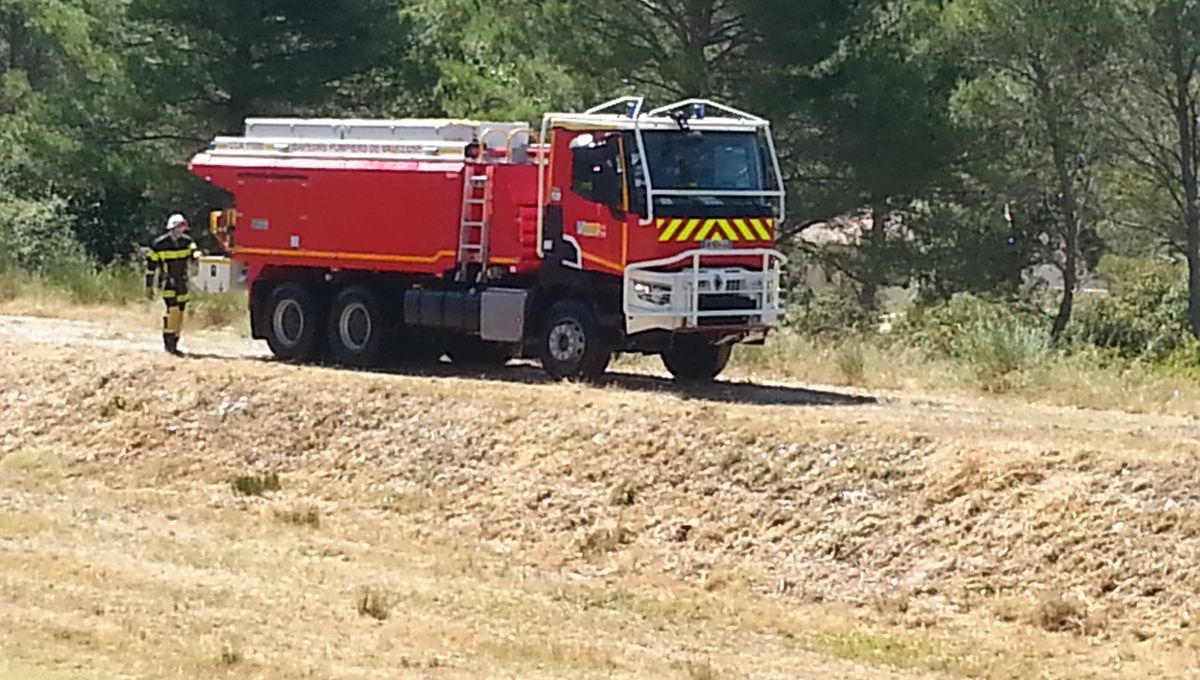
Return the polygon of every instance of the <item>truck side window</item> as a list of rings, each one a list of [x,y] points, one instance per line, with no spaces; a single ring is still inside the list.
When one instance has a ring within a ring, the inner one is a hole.
[[[647,211],[646,204],[646,196],[645,177],[643,169],[643,160],[637,146],[635,138],[632,133],[625,133],[626,162],[628,169],[628,176],[624,179],[628,182],[630,197],[630,207],[633,212],[644,215]]]
[[[620,178],[617,159],[612,146],[606,143],[586,145],[573,148],[572,191],[587,200],[611,206],[620,202]]]

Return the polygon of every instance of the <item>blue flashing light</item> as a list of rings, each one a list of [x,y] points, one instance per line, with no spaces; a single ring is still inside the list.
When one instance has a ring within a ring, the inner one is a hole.
[[[626,113],[627,117],[631,118],[635,118],[637,111],[638,106],[636,101],[631,101],[626,103]]]
[[[698,119],[704,119],[706,115],[706,106],[702,103],[696,103],[692,105],[692,110],[693,118]]]

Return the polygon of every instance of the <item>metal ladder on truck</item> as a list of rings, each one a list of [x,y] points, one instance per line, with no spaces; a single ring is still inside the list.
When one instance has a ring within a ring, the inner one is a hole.
[[[479,265],[474,282],[481,283],[486,281],[488,267],[490,263],[490,224],[493,206],[493,166],[468,163],[465,167],[463,195],[458,252],[458,271],[455,279],[460,282],[469,282],[471,278],[473,264]]]

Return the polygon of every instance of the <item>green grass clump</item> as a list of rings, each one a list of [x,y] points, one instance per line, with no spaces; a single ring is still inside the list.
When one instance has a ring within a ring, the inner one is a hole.
[[[261,475],[248,475],[235,477],[231,482],[232,489],[239,495],[246,496],[261,496],[268,492],[279,491],[281,487],[280,480],[278,473],[272,472]]]

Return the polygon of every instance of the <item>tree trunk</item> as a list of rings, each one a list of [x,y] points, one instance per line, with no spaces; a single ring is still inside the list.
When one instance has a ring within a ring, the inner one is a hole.
[[[1069,324],[1072,316],[1076,291],[1078,287],[1080,253],[1079,240],[1080,227],[1079,206],[1062,131],[1059,107],[1045,71],[1037,64],[1033,65],[1038,78],[1037,86],[1042,102],[1058,185],[1059,205],[1062,216],[1062,232],[1064,259],[1062,268],[1063,278],[1063,292],[1058,311],[1050,334],[1055,341],[1059,340]]]
[[[1054,143],[1055,166],[1058,176],[1060,196],[1060,208],[1063,213],[1063,230],[1064,262],[1062,270],[1063,276],[1063,292],[1058,312],[1054,322],[1051,335],[1054,340],[1060,339],[1070,322],[1073,312],[1076,291],[1078,287],[1079,261],[1079,227],[1077,199],[1064,152],[1060,143]]]
[[[878,306],[878,292],[883,283],[885,269],[881,261],[887,237],[886,226],[889,213],[885,200],[877,199],[872,201],[871,216],[872,225],[870,230],[864,234],[861,246],[865,259],[859,293],[859,302],[864,309],[875,310]]]
[[[1200,224],[1189,224],[1188,231],[1189,294],[1189,321],[1194,336],[1200,339]]]
[[[1189,324],[1194,335],[1200,339],[1200,186],[1198,186],[1195,105],[1191,93],[1193,74],[1184,57],[1183,36],[1176,32],[1172,47],[1172,68],[1175,81],[1175,99],[1174,112],[1176,116],[1179,139],[1181,180],[1186,203],[1183,217],[1186,231],[1186,249],[1189,268]]]

